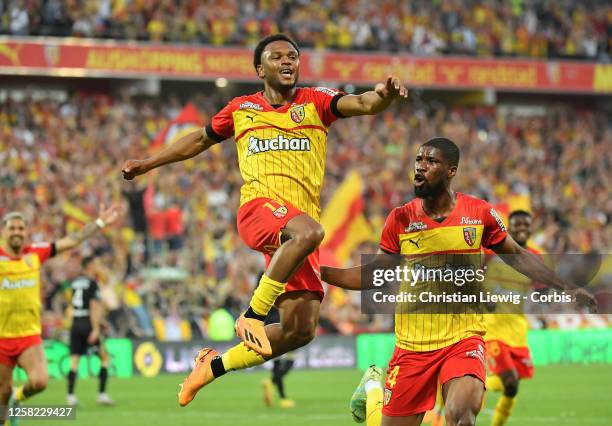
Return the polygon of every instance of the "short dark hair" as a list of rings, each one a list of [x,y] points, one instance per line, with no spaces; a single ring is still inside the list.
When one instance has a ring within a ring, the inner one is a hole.
[[[299,48],[296,42],[287,35],[282,33],[278,33],[266,37],[259,41],[254,51],[253,63],[256,70],[259,65],[261,65],[261,56],[263,52],[267,45],[273,42],[278,41],[285,41],[291,44],[296,50],[299,55]]]
[[[508,216],[508,221],[510,221],[515,217],[521,216],[525,216],[530,218],[532,217],[531,213],[525,210],[519,209],[512,211]]]
[[[433,147],[438,149],[442,152],[443,156],[448,162],[452,166],[457,167],[459,162],[460,154],[459,148],[457,146],[454,142],[447,138],[437,137],[438,138],[433,138],[424,143],[422,146],[428,146]]]

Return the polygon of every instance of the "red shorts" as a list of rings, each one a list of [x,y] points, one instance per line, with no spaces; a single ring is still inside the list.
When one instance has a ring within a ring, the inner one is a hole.
[[[29,348],[43,343],[42,339],[40,335],[31,335],[31,336],[11,338],[0,338],[0,363],[11,368],[15,367],[18,358],[23,352]]]
[[[503,372],[511,370],[516,370],[520,379],[527,379],[533,377],[533,365],[529,349],[528,347],[512,347],[501,341],[498,340],[486,341],[487,357],[488,370],[495,375],[499,375]]]
[[[409,416],[423,413],[434,408],[437,394],[438,384],[442,385],[452,379],[469,375],[473,376],[482,381],[484,387],[485,377],[485,350],[483,338],[479,336],[472,336],[447,347],[432,351],[424,352],[413,352],[396,347],[390,361],[384,391],[383,414],[387,416]]]
[[[280,246],[281,231],[291,219],[306,213],[287,203],[281,203],[268,198],[255,198],[240,207],[237,218],[237,226],[240,237],[250,248],[263,253],[267,268],[274,253]],[[319,298],[323,299],[324,292],[320,276],[319,251],[318,249],[308,256],[303,266],[289,279],[285,292],[306,290],[319,293]]]

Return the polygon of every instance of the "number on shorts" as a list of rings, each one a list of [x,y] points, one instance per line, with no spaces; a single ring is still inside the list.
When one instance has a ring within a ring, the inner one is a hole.
[[[389,374],[386,383],[388,388],[393,388],[395,385],[397,381],[397,377],[399,373],[400,367],[399,365],[393,368]]]

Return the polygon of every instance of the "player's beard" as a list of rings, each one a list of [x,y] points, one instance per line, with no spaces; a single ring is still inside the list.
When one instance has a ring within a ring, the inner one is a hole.
[[[438,183],[431,184],[427,181],[425,181],[419,186],[414,186],[415,196],[419,198],[428,198],[437,196],[445,190],[444,182],[441,179]]]
[[[22,248],[24,240],[23,237],[19,236],[14,236],[9,238],[9,245],[11,249],[12,250],[16,253],[20,252]]]

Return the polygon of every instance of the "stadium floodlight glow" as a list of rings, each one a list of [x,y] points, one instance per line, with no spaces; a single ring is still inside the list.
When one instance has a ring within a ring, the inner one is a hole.
[[[222,77],[215,79],[215,83],[216,87],[221,88],[223,88],[227,86],[228,85],[228,81],[226,78]]]

